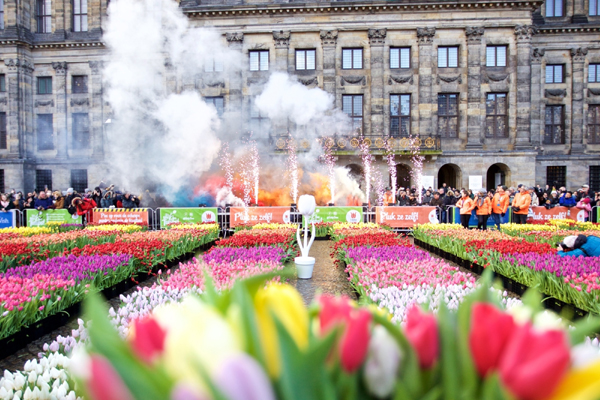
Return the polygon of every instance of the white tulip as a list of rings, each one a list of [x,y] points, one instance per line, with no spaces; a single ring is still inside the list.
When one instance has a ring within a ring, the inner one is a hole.
[[[397,371],[400,364],[402,354],[400,349],[394,338],[381,326],[379,325],[374,328],[369,344],[367,357],[365,362],[364,373],[364,377],[367,388],[369,392],[379,398],[386,398],[391,394],[395,384]]]
[[[299,213],[308,218],[310,216],[314,213],[316,206],[316,202],[314,196],[310,195],[303,195],[299,197],[298,202],[297,208]]]
[[[30,388],[28,387],[27,387],[23,394],[23,400],[32,400],[34,399],[33,394]]]

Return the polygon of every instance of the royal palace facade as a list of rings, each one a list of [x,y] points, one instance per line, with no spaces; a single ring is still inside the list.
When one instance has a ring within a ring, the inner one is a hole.
[[[226,76],[206,74],[191,84],[165,74],[165,87],[170,91],[197,90],[220,110],[238,110],[254,123],[269,130],[274,155],[279,151],[286,128],[271,126],[250,104],[273,71],[287,72],[308,87],[319,87],[334,96],[337,107],[347,114],[369,142],[378,164],[383,168],[384,139],[391,136],[398,155],[400,183],[408,183],[410,166],[406,136],[418,137],[426,176],[434,176],[435,185],[467,186],[471,178],[481,177],[483,186],[556,183],[573,188],[586,183],[600,190],[600,0],[515,0],[511,1],[483,0],[342,1],[331,2],[184,0],[179,5],[193,27],[211,27],[221,32],[224,44],[243,53],[246,65]],[[0,190],[19,189],[29,190],[46,185],[60,189],[71,187],[81,189],[102,180],[109,164],[106,139],[111,115],[110,105],[103,98],[103,66],[108,51],[102,41],[102,30],[107,18],[106,0],[24,0],[3,0],[0,36]],[[339,165],[361,164],[354,139],[345,134],[330,139]]]

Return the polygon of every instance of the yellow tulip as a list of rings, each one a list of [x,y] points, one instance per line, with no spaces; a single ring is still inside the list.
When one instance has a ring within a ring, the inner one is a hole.
[[[254,225],[251,230],[266,229],[270,229],[274,230],[281,229],[296,229],[298,225],[292,224],[291,224],[269,223],[259,223],[261,224]]]
[[[600,361],[588,365],[587,367],[581,369],[570,371],[567,376],[563,379],[554,393],[550,400],[597,400],[600,396]]]
[[[254,301],[261,342],[266,361],[268,373],[273,377],[279,377],[281,366],[279,344],[273,315],[280,321],[301,350],[305,350],[308,345],[308,326],[309,322],[307,310],[299,293],[290,285],[270,284],[265,288],[260,288],[255,297]]]

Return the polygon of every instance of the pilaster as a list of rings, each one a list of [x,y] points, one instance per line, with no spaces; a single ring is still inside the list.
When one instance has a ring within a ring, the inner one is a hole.
[[[32,158],[34,145],[33,134],[32,114],[33,110],[32,88],[34,64],[21,54],[15,58],[5,58],[4,62],[7,69],[6,77],[7,97],[7,125],[8,145],[9,153],[13,154],[19,158]]]
[[[419,97],[418,101],[419,115],[419,119],[418,134],[422,136],[428,136],[432,134],[432,122],[431,122],[433,106],[432,86],[433,82],[433,78],[432,74],[433,70],[433,41],[435,34],[435,28],[417,28],[417,35],[419,47],[419,78],[418,93]]]
[[[531,117],[530,113],[531,109],[531,66],[530,62],[531,52],[531,39],[538,31],[536,27],[529,25],[517,25],[515,28],[515,34],[517,41],[517,123],[516,140],[515,145],[516,149],[527,149],[531,148],[531,128],[530,123]]]
[[[385,101],[384,96],[384,46],[387,33],[387,29],[369,29],[368,33],[371,57],[370,56],[371,66],[370,70],[371,76],[371,135],[381,135],[385,132],[384,125],[384,105]]]
[[[541,107],[542,97],[541,93],[542,87],[542,64],[545,51],[543,48],[533,48],[531,55],[531,138],[532,146],[543,146],[543,129],[545,129],[541,112]]]
[[[103,91],[102,80],[102,75],[103,61],[89,61],[90,71],[91,69],[90,85],[92,97],[90,120],[90,128],[92,152],[92,157],[100,159],[104,156],[104,114],[102,98]]]
[[[67,108],[67,74],[68,64],[64,60],[63,62],[53,62],[52,65],[55,71],[55,78],[53,84],[53,89],[56,94],[56,106],[53,118],[53,123],[56,130],[57,144],[57,149],[56,157],[60,159],[69,157],[67,149],[68,143],[67,137],[68,133]]]
[[[322,42],[323,56],[323,89],[335,98],[336,94],[336,49],[338,34],[338,30],[320,30],[320,37]]]
[[[226,106],[228,111],[234,118],[229,119],[232,121],[237,121],[233,128],[238,132],[242,132],[243,124],[242,112],[243,108],[243,90],[242,68],[236,68],[229,71],[229,92]],[[226,38],[229,47],[233,50],[237,51],[241,54],[243,50],[243,42],[244,36],[243,32],[226,32]],[[235,117],[237,113],[237,119]]]
[[[572,90],[571,99],[572,103],[571,144],[571,153],[583,153],[584,149],[583,145],[584,127],[584,71],[585,59],[589,49],[580,47],[571,49],[572,63]]]
[[[481,92],[481,66],[482,38],[484,34],[484,27],[467,27],[465,33],[467,38],[468,62],[468,81],[467,128],[467,140],[466,149],[482,149],[482,134],[485,124],[485,106],[484,97]]]

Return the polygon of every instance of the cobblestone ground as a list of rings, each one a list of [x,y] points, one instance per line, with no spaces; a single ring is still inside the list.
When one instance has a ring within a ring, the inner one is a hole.
[[[315,257],[316,261],[312,279],[305,280],[303,279],[290,279],[290,283],[296,287],[303,297],[306,304],[310,304],[317,293],[324,293],[345,295],[353,299],[357,298],[355,293],[347,279],[347,275],[344,270],[335,266],[334,260],[330,255],[333,249],[333,242],[329,241],[315,241],[310,251],[310,256]]]

